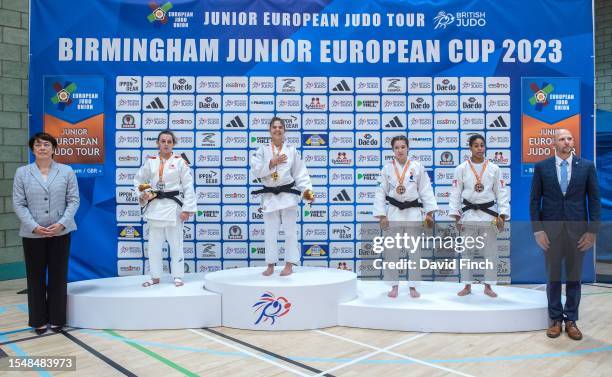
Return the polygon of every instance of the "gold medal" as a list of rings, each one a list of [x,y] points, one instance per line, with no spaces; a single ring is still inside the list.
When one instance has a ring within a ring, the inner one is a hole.
[[[279,156],[282,150],[282,144],[278,149],[278,153],[275,153],[275,148],[273,143],[271,143],[272,155],[274,157],[275,157]],[[278,167],[276,167],[275,171],[272,173],[271,177],[274,182],[278,181],[279,177],[278,170],[277,172]]]
[[[474,186],[474,191],[478,193],[480,193],[484,191],[485,187],[482,183],[482,178],[486,170],[488,162],[488,160],[485,160],[482,170],[479,175],[476,171],[470,159],[467,160],[467,161],[476,180],[476,184]]]
[[[399,195],[403,195],[406,191],[406,187],[403,184],[404,179],[410,165],[410,160],[407,160],[407,161],[404,166],[403,172],[402,173],[400,177],[399,171],[396,165],[394,159],[393,164],[393,165],[396,177],[398,182],[398,186],[396,187],[396,191]]]

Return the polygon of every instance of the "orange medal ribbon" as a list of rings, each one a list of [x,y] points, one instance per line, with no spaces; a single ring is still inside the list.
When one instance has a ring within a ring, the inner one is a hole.
[[[467,160],[470,166],[472,172],[477,182],[474,187],[475,191],[480,193],[480,192],[484,191],[484,186],[481,181],[485,171],[486,171],[488,160],[485,160],[483,167],[483,168],[480,174],[477,173],[470,159]]]
[[[163,190],[165,186],[164,182],[163,181],[163,175],[165,164],[168,160],[164,160],[160,154],[160,164],[158,172],[159,179],[158,180],[157,187],[159,190]]]
[[[396,192],[401,195],[405,193],[406,189],[403,183],[406,173],[407,172],[410,165],[410,160],[407,160],[402,173],[400,177],[399,171],[395,163],[395,159],[394,158],[393,165],[395,173],[395,174],[398,180],[398,185],[396,189]]]

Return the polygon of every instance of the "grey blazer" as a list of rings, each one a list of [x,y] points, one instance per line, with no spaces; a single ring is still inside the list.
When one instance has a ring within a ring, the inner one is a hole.
[[[58,222],[66,227],[59,235],[66,234],[77,229],[74,216],[79,206],[80,200],[77,180],[74,172],[70,166],[53,162],[52,163],[46,183],[35,163],[18,168],[15,174],[13,185],[13,202],[14,210],[21,222],[19,235],[28,238],[42,238],[38,235],[32,232],[38,225],[46,227]]]

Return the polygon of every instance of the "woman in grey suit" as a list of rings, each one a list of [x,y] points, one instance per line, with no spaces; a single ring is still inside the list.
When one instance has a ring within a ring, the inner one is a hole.
[[[29,324],[40,335],[46,332],[48,323],[54,332],[60,332],[66,321],[67,276],[70,241],[70,233],[76,229],[74,217],[80,202],[76,176],[70,166],[57,163],[53,160],[54,152],[57,147],[57,142],[54,137],[46,133],[38,133],[29,140],[29,146],[35,157],[34,163],[18,168],[15,174],[13,188],[13,199],[14,209],[21,222],[20,231],[23,241],[27,279]]]

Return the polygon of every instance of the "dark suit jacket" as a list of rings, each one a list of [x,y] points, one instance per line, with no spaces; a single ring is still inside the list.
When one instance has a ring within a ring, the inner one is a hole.
[[[566,224],[570,234],[578,237],[587,231],[594,233],[598,232],[600,219],[600,200],[599,187],[594,163],[590,161],[573,156],[571,175],[570,181],[565,195],[562,193],[557,176],[554,156],[536,164],[532,183],[530,201],[530,215],[534,232],[545,230],[549,237],[556,237]]]

